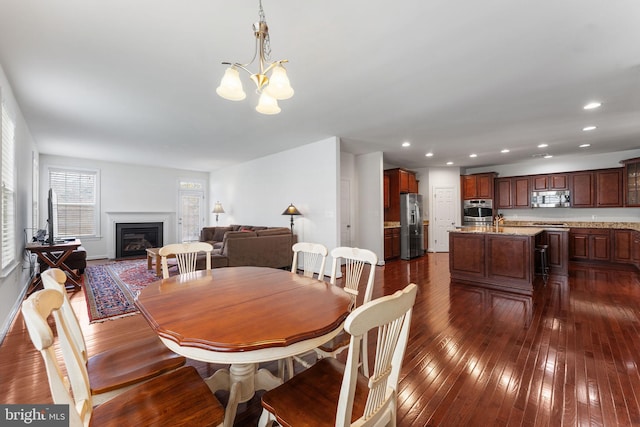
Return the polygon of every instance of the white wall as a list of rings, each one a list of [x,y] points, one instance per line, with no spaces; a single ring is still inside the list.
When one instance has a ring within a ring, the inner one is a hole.
[[[368,154],[358,155],[355,160],[358,188],[357,192],[358,196],[357,219],[358,237],[355,246],[371,250],[377,254],[380,264],[384,264],[384,230],[383,167],[383,155],[381,151]]]
[[[182,179],[200,180],[207,184],[209,177],[209,173],[184,170],[126,164],[48,155],[42,154],[40,158],[40,206],[46,206],[49,167],[63,167],[99,170],[100,178],[100,238],[82,238],[82,243],[86,250],[88,259],[98,259],[112,257],[114,253],[110,245],[114,239],[108,213],[130,214],[161,214],[170,218],[169,228],[164,230],[164,245],[177,241],[178,181]],[[40,227],[44,226],[46,219],[46,209],[40,209]]]
[[[25,242],[32,236],[32,169],[32,158],[38,156],[37,149],[21,111],[14,97],[8,81],[0,65],[0,95],[3,100],[10,115],[14,120],[15,124],[16,168],[16,224],[15,228],[16,244],[16,263],[9,268],[0,275],[0,342],[2,341],[19,306],[30,280],[29,264],[26,260],[24,253]]]
[[[298,237],[298,241],[305,241],[322,243],[330,249],[339,246],[339,140],[334,137],[244,163],[210,172],[210,201],[220,200],[226,212],[219,217],[219,225],[239,224],[290,227],[290,217],[281,214],[292,202],[303,215],[295,218],[294,232]],[[211,214],[210,223],[215,224],[215,215]]]

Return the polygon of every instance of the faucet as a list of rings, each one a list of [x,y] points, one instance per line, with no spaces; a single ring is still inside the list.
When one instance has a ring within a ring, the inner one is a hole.
[[[498,228],[500,223],[503,222],[504,222],[504,218],[503,214],[498,214],[494,219],[496,229],[497,228]]]

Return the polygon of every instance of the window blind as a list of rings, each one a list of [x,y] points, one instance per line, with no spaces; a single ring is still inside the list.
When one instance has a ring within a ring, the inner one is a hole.
[[[97,171],[84,171],[61,169],[49,169],[49,180],[50,186],[57,195],[57,209],[58,231],[59,237],[72,236],[76,237],[97,235]]]
[[[2,142],[1,155],[1,172],[2,202],[1,225],[2,234],[1,243],[1,265],[2,269],[10,265],[15,259],[15,156],[14,125],[3,102],[2,104],[1,113]]]

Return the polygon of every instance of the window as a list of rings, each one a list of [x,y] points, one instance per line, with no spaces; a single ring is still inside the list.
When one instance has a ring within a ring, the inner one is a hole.
[[[49,168],[49,184],[56,194],[57,198],[57,216],[59,237],[71,236],[78,237],[97,236],[99,228],[99,212],[97,188],[99,176],[98,171],[78,170],[58,168]]]
[[[14,125],[3,102],[2,102],[1,113],[2,143],[1,154],[1,179],[2,195],[1,230],[2,234],[1,241],[1,267],[3,270],[15,261],[16,246],[15,241],[15,157]]]

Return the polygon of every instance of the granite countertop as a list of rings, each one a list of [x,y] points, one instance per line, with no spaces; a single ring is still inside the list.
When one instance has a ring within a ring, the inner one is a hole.
[[[400,222],[392,221],[385,221],[384,224],[383,228],[387,229],[388,228],[400,228]],[[423,220],[423,225],[428,225],[429,223],[429,221],[427,220]]]
[[[501,226],[497,227],[493,226],[463,226],[449,231],[449,232],[462,233],[496,234],[502,235],[525,236],[534,236],[545,231],[545,228],[539,227],[519,227]]]
[[[560,229],[577,228],[592,228],[615,229],[627,229],[640,231],[640,222],[607,222],[563,221],[552,220],[546,221],[518,221],[505,219],[504,223],[506,226],[517,227],[541,227],[545,229],[554,228]]]

